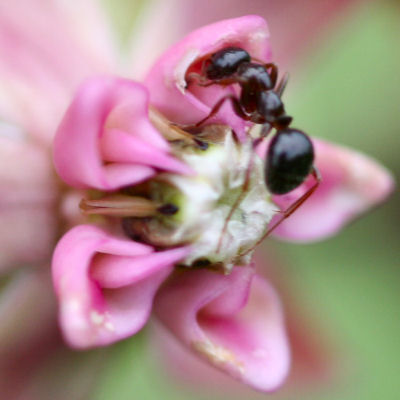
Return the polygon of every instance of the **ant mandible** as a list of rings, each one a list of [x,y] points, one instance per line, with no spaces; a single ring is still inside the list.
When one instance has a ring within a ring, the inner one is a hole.
[[[255,140],[254,147],[269,134],[272,128],[276,128],[276,133],[269,146],[265,166],[265,184],[272,194],[280,195],[288,193],[301,185],[311,173],[316,182],[297,200],[282,212],[282,217],[274,225],[270,227],[257,244],[267,236],[306,201],[318,187],[322,179],[314,164],[314,149],[311,141],[304,132],[289,127],[292,121],[292,117],[286,114],[281,97],[287,82],[287,74],[278,84],[278,67],[273,63],[253,62],[249,53],[240,47],[226,47],[204,58],[201,73],[188,73],[189,85],[194,78],[200,86],[208,86],[216,84],[223,86],[234,84],[239,84],[241,90],[239,98],[231,94],[224,96],[216,103],[207,116],[194,126],[199,126],[215,115],[227,100],[231,102],[234,112],[244,120],[263,125],[260,138]],[[236,202],[227,218],[224,231],[227,224],[242,196]],[[251,249],[242,255],[247,254]],[[243,193],[246,185],[245,181]]]

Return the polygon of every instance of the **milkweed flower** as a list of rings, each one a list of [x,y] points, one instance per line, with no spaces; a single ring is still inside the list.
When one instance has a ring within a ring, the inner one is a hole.
[[[60,321],[65,340],[73,347],[86,348],[110,344],[138,332],[147,321],[153,308],[156,316],[185,347],[214,366],[258,390],[271,391],[281,384],[288,373],[290,356],[282,309],[277,294],[268,282],[257,274],[251,260],[252,251],[277,213],[278,207],[284,209],[310,187],[310,180],[288,195],[278,196],[268,193],[263,176],[265,153],[254,154],[250,138],[256,128],[236,115],[228,104],[215,117],[193,134],[185,129],[208,115],[219,98],[237,90],[233,85],[202,87],[188,84],[187,77],[207,55],[229,46],[242,47],[255,59],[264,62],[272,61],[269,34],[265,20],[256,16],[246,16],[213,24],[193,32],[165,52],[152,67],[143,83],[112,77],[93,77],[80,87],[58,128],[54,143],[54,162],[58,174],[70,188],[71,202],[69,206],[71,225],[85,218],[61,238],[55,250],[52,264],[54,284],[59,301]],[[274,232],[279,238],[301,241],[313,240],[334,234],[349,220],[386,197],[394,184],[390,174],[370,158],[339,146],[313,139],[316,155],[315,163],[325,180],[315,195]]]

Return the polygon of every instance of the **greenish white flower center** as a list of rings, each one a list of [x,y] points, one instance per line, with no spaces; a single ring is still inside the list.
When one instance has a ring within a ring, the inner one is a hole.
[[[146,182],[123,189],[118,193],[85,199],[80,204],[81,210],[88,215],[102,215],[106,218],[122,218],[122,226],[125,233],[131,239],[149,244],[159,249],[164,249],[187,245],[191,248],[189,255],[178,264],[185,267],[206,267],[229,273],[234,265],[244,265],[249,264],[253,249],[266,232],[269,223],[276,212],[277,207],[272,201],[264,181],[264,161],[255,153],[251,139],[244,143],[237,141],[230,127],[221,125],[210,125],[193,135],[178,128],[183,133],[179,137],[174,126],[162,119],[163,132],[169,139],[172,154],[185,163],[195,172],[190,175],[162,172]]]
[[[268,224],[275,213],[276,207],[272,202],[264,182],[263,162],[253,151],[250,141],[244,144],[239,143],[234,140],[231,130],[226,128],[225,137],[221,143],[211,144],[206,151],[194,151],[180,152],[180,157],[198,174],[194,176],[169,175],[168,179],[181,193],[179,224],[172,236],[178,243],[188,237],[192,239],[192,253],[184,260],[184,264],[189,266],[197,260],[205,259],[214,264],[221,264],[224,270],[230,270],[234,264],[248,264],[251,253],[243,258],[241,254],[252,248],[265,232]]]
[[[218,140],[211,141],[206,132],[198,136],[208,144],[206,150],[179,140],[170,143],[176,157],[188,164],[196,173],[189,176],[167,173],[160,174],[150,182],[150,195],[152,200],[160,204],[174,204],[179,210],[172,215],[154,217],[137,223],[135,228],[140,236],[144,234],[147,242],[163,247],[171,247],[183,244],[190,244],[192,252],[180,264],[189,267],[209,267],[229,272],[234,265],[248,264],[251,254],[250,250],[265,233],[268,224],[275,213],[277,208],[271,200],[271,194],[267,191],[264,181],[263,161],[254,152],[251,141],[244,143],[236,141],[230,128],[222,126],[213,126],[209,131],[218,132]]]

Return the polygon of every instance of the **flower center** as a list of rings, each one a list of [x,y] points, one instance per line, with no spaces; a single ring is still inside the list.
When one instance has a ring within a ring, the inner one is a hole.
[[[88,214],[100,214],[122,218],[122,226],[126,235],[134,240],[150,244],[158,248],[168,248],[183,245],[191,245],[191,253],[179,264],[186,267],[204,267],[216,269],[228,273],[234,265],[245,265],[249,263],[251,256],[250,250],[264,234],[276,208],[264,183],[264,163],[254,151],[251,140],[245,143],[237,142],[230,127],[219,125],[208,125],[194,135],[185,133],[180,137],[175,126],[171,125],[172,132],[165,134],[170,140],[171,151],[175,157],[186,163],[196,174],[190,175],[162,172],[146,182],[121,190],[119,194],[102,198],[98,200],[84,200],[80,207]]]
[[[263,161],[253,152],[251,141],[242,144],[235,141],[231,130],[227,127],[213,127],[221,130],[222,140],[218,143],[210,144],[207,150],[201,151],[188,150],[179,152],[179,157],[187,163],[197,173],[195,177],[187,176],[170,175],[169,180],[179,191],[182,197],[180,211],[181,223],[172,236],[179,241],[187,237],[192,237],[192,251],[185,261],[184,266],[209,264],[215,267],[219,267],[228,272],[235,265],[248,264],[251,257],[251,252],[244,257],[240,256],[255,245],[264,233],[276,209],[266,188],[263,177]]]

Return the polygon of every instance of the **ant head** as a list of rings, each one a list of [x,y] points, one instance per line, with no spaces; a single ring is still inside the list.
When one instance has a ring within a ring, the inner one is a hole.
[[[205,74],[208,79],[213,80],[218,80],[229,77],[234,74],[242,63],[249,62],[251,58],[248,52],[241,48],[237,47],[227,47],[222,49],[211,55],[208,64],[205,69]]]
[[[311,141],[305,133],[296,129],[286,128],[277,131],[276,135],[271,141],[268,151],[265,167],[265,179],[266,185],[270,192],[274,194],[284,194],[289,192],[298,187],[306,178],[312,170],[314,158],[314,149]]]

